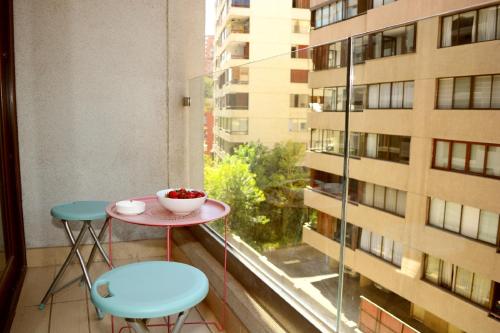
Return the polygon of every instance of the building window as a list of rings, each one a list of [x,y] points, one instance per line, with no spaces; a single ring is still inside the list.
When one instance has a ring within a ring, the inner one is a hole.
[[[359,248],[376,256],[399,267],[401,267],[403,252],[403,246],[398,242],[393,241],[387,237],[379,235],[366,229],[362,229],[360,239]]]
[[[343,177],[341,176],[317,170],[311,169],[311,189],[318,192],[334,197],[340,200],[342,195]],[[359,202],[358,201],[358,186],[359,182],[355,179],[349,178],[348,200],[355,203]]]
[[[249,100],[248,97],[248,93],[230,93],[225,96],[226,98],[226,108],[229,109],[248,109],[248,105]]]
[[[480,76],[457,77],[451,78],[444,78],[438,79],[438,88],[437,101],[436,105],[438,109],[500,109],[500,75],[482,75]]]
[[[290,94],[290,107],[295,108],[308,108],[309,106],[310,100],[310,96],[306,94]]]
[[[290,72],[290,82],[295,83],[308,83],[308,75],[309,71],[307,70],[295,69],[291,69]]]
[[[307,121],[306,119],[298,118],[293,118],[289,119],[289,132],[303,132],[307,131]]]
[[[470,238],[479,240],[496,245],[499,237],[499,214],[473,207],[443,200],[438,198],[431,198],[429,206],[428,223],[429,225],[454,232]]]
[[[444,261],[430,255],[425,255],[424,274],[423,278],[427,281],[446,289],[485,308],[490,307],[493,284],[492,281],[487,279],[476,273],[471,272],[461,267]]]
[[[500,28],[498,23],[500,20],[500,6],[495,5],[477,10],[474,10],[443,17],[441,23],[441,47],[447,47],[466,44],[497,39],[500,39]]]
[[[373,0],[373,8],[381,7],[381,6],[389,4],[394,2],[397,0]]]
[[[366,13],[369,8],[369,0],[337,0],[339,1],[334,1],[313,10],[312,9],[312,13],[311,26],[317,29],[322,27]]]
[[[310,0],[293,0],[292,3],[292,7],[295,8],[309,9],[310,7]]]
[[[483,176],[490,177],[500,178],[500,145],[481,143],[474,143],[443,140],[436,139],[434,142],[434,147],[433,168],[461,172]]]
[[[391,29],[354,38],[353,45],[354,63],[357,64],[363,63],[367,60],[404,54],[413,53],[416,51],[416,23],[411,24]]]
[[[364,182],[359,182],[360,193],[359,196],[359,203],[388,212],[404,217],[406,208],[406,193],[407,192],[391,188]]]
[[[350,140],[350,148],[351,156],[356,157],[366,157],[407,164],[409,163],[411,137],[366,133],[362,133],[352,132]],[[311,135],[310,150],[326,153],[335,154],[343,154],[343,131],[320,129],[311,129]]]
[[[240,7],[249,8],[250,6],[250,0],[231,0],[231,5],[234,7]]]
[[[308,20],[304,20],[292,19],[291,24],[291,29],[292,33],[308,34],[310,31],[310,23]]]
[[[368,108],[375,109],[394,109],[413,108],[413,101],[414,81],[407,81],[405,82],[398,82],[375,84],[368,85]]]
[[[347,58],[347,40],[336,42],[331,44],[314,47],[312,51],[313,67],[315,71],[320,70],[338,68],[346,66]]]
[[[308,45],[293,45],[291,48],[291,58],[309,59],[309,52]]]
[[[248,84],[249,80],[249,68],[247,67],[237,66],[239,67],[233,67],[226,70],[227,72],[228,81],[233,84]]]

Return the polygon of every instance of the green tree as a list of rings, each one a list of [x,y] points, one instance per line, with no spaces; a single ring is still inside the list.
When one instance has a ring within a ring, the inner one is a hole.
[[[210,197],[220,200],[231,206],[230,222],[230,226],[233,232],[249,243],[254,243],[255,237],[255,225],[264,224],[270,221],[264,216],[260,215],[258,210],[259,204],[265,200],[264,193],[257,187],[256,183],[255,174],[251,172],[249,166],[246,161],[235,155],[231,156],[227,156],[221,160],[215,161],[206,159],[205,168],[205,189]],[[221,221],[215,225],[216,229],[220,232],[222,228]]]

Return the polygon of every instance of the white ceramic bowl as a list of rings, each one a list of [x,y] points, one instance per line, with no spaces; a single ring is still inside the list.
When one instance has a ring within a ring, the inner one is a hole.
[[[166,190],[161,190],[156,193],[158,199],[161,205],[173,213],[177,215],[186,215],[200,208],[205,202],[207,198],[206,193],[204,197],[189,199],[175,199],[167,198],[166,195],[169,192],[176,189],[164,189]],[[192,189],[186,189],[191,191]],[[204,193],[204,191],[199,191]]]
[[[137,215],[143,213],[145,210],[145,206],[146,206],[145,202],[141,201],[133,200],[123,200],[125,201],[120,201],[116,202],[116,209],[119,214],[128,215]]]

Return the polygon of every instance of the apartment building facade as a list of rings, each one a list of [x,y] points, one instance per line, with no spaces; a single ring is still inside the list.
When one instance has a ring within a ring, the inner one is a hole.
[[[214,118],[215,124],[213,153],[218,156],[233,152],[238,145],[249,142],[259,142],[269,147],[279,142],[290,141],[306,143],[308,139],[306,120],[310,91],[307,84],[309,53],[298,51],[309,46],[309,25],[310,19],[309,0],[282,0],[278,1],[254,0],[219,0],[216,5],[215,63],[214,82]],[[251,62],[282,54],[282,56],[266,61],[266,67],[262,67],[262,63]]]
[[[408,303],[408,316],[437,332],[500,332],[500,241],[499,225],[500,199],[500,2],[475,0],[435,1],[391,0],[311,0],[311,45],[315,45],[312,56],[314,68],[309,74],[309,84],[318,112],[308,112],[307,126],[311,129],[305,165],[311,170],[311,184],[305,191],[305,204],[318,212],[316,228],[303,227],[303,241],[338,261],[339,256],[340,201],[343,167],[343,135],[346,104],[347,38],[352,36],[354,74],[350,110],[350,179],[348,192],[345,265],[362,285],[374,284]],[[380,319],[361,309],[358,326],[365,332],[389,332]]]

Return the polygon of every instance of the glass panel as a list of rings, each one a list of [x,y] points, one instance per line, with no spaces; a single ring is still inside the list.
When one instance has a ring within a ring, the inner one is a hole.
[[[339,111],[345,111],[346,109],[346,99],[345,101],[346,95],[346,88],[344,87],[339,87],[337,90],[337,105],[336,110]]]
[[[386,237],[384,237],[383,240],[383,245],[382,256],[385,260],[392,261],[392,257],[393,247],[394,242]]]
[[[336,88],[325,88],[324,91],[324,111],[331,111],[335,110],[336,104]]]
[[[429,281],[434,283],[437,284],[439,283],[440,261],[439,259],[431,256],[427,256],[426,260],[425,273],[425,278]]]
[[[448,168],[449,152],[449,147],[450,143],[445,141],[436,141],[436,146],[434,166],[440,168]]]
[[[475,273],[474,278],[472,294],[471,300],[476,303],[485,307],[488,307],[490,303],[490,297],[491,293],[492,281],[481,276]]]
[[[381,256],[382,246],[382,236],[374,233],[372,231],[371,238],[371,245],[370,249],[371,253],[375,255],[380,257]]]
[[[401,216],[405,216],[406,204],[406,192],[404,191],[397,191],[397,204],[396,213]]]
[[[476,16],[476,11],[473,11],[460,14],[460,24],[458,40],[458,44],[466,44],[470,43],[475,42],[475,32],[476,22],[475,24]]]
[[[429,224],[443,228],[444,224],[444,223],[445,201],[437,198],[432,198],[431,201],[430,205],[429,220]]]
[[[470,89],[471,77],[460,77],[455,79],[453,106],[455,108],[464,109],[469,108],[470,96]]]
[[[456,274],[456,278],[454,290],[457,294],[461,295],[467,298],[471,298],[472,286],[473,275],[474,274],[469,271],[459,267],[457,267]]]
[[[404,102],[403,107],[406,108],[413,108],[414,81],[409,81],[404,83]]]
[[[452,16],[448,16],[443,18],[442,22],[441,41],[441,47],[447,47],[452,45]]]
[[[315,11],[315,27],[318,28],[322,26],[322,12],[321,8]]]
[[[445,207],[445,211],[444,228],[457,233],[460,231],[461,210],[462,206],[460,204],[447,201]]]
[[[487,211],[481,211],[480,216],[479,230],[478,239],[482,240],[489,243],[497,244],[498,231],[499,219],[499,214]]]
[[[389,83],[382,83],[384,84],[380,84],[380,103],[379,107],[382,108],[390,108],[391,88],[391,84]]]
[[[391,108],[402,108],[403,104],[403,82],[396,82],[392,84],[392,93],[391,104]]]
[[[449,109],[452,107],[453,93],[453,78],[448,78],[446,79],[439,79],[438,98],[438,108],[443,109]]]
[[[410,25],[406,26],[405,46],[405,47],[406,48],[402,50],[402,53],[411,53],[415,52],[415,25],[411,24],[413,25]]]
[[[458,143],[454,142],[452,145],[452,151],[451,168],[455,170],[459,170],[461,171],[465,170],[465,166],[466,154],[467,145],[464,143]]]
[[[370,251],[370,246],[371,232],[365,229],[363,229],[361,235],[360,244],[360,248],[366,251]]]
[[[364,191],[362,199],[362,203],[371,206],[373,206],[374,196],[374,185],[369,183],[364,183]]]
[[[329,20],[329,6],[326,6],[322,8],[322,26],[328,25],[330,23]]]
[[[491,108],[496,109],[500,109],[500,75],[494,75],[493,79],[492,92]],[[498,31],[500,31],[500,27],[499,25]]]
[[[375,158],[377,154],[377,134],[369,133],[368,135],[367,133],[366,148],[366,156],[369,157]]]
[[[368,107],[371,108],[377,109],[379,105],[379,85],[377,84],[373,84],[375,85],[369,85],[368,100]]]
[[[392,262],[399,267],[401,267],[403,255],[403,249],[404,251],[402,244],[398,243],[399,242],[394,242],[393,254],[393,258]]]
[[[490,104],[492,77],[490,76],[478,76],[474,78],[473,104],[473,108],[489,108]]]
[[[453,280],[453,266],[452,264],[447,262],[441,261],[442,266],[441,267],[441,272],[440,276],[441,280],[440,281],[440,285],[448,289],[451,289]]]
[[[371,46],[371,58],[376,59],[376,58],[380,58],[382,54],[382,33],[377,33],[369,36],[369,38]]]
[[[462,213],[462,218],[461,233],[466,236],[473,238],[477,238],[478,234],[479,219],[480,213],[480,209],[464,205]]]
[[[385,187],[377,185],[375,185],[374,196],[374,206],[381,209],[384,209],[385,191]]]
[[[478,41],[492,40],[495,39],[496,17],[496,7],[490,7],[479,10],[478,26]]]
[[[483,173],[484,169],[485,151],[485,145],[475,144],[471,144],[471,148],[469,164],[469,170],[472,172],[479,173]]]
[[[487,163],[486,170],[486,174],[489,175],[493,176],[500,177],[500,146],[489,146],[488,148]]]
[[[365,104],[366,86],[355,86],[353,90],[352,107],[351,109],[355,111],[362,111],[364,108]]]
[[[391,188],[387,188],[386,191],[385,206],[385,210],[389,211],[390,212],[396,212],[396,206],[397,194],[397,190]]]

